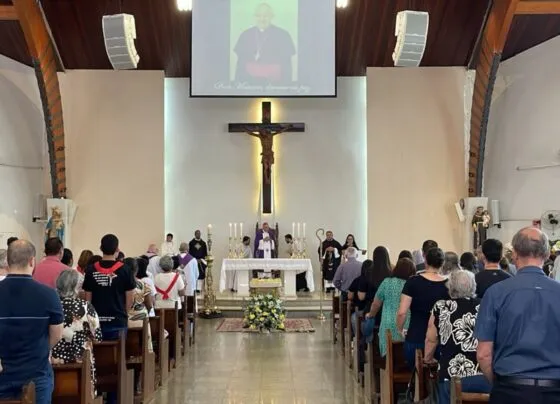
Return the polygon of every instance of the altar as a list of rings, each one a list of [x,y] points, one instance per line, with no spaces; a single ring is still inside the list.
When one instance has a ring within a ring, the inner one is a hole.
[[[284,271],[284,296],[293,298],[297,297],[296,292],[296,274],[301,273],[305,273],[308,287],[311,293],[315,290],[314,283],[312,264],[310,259],[224,259],[222,263],[219,288],[220,292],[226,291],[226,279],[227,271],[237,271],[238,285],[238,296],[249,296],[250,281],[252,277],[252,270],[279,271]]]

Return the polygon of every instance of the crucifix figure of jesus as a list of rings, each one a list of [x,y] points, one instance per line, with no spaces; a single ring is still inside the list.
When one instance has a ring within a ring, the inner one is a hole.
[[[272,213],[272,169],[274,162],[273,137],[284,132],[305,132],[305,123],[272,123],[271,118],[271,102],[262,102],[262,122],[257,124],[247,123],[232,123],[228,125],[230,133],[245,133],[258,138],[261,143],[262,185],[262,213]]]

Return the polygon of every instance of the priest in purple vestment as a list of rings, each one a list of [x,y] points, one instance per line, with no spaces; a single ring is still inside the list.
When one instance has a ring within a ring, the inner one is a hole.
[[[263,240],[269,239],[274,242],[269,244],[272,246],[271,257],[274,258],[278,258],[277,251],[277,245],[278,245],[277,241],[276,232],[270,228],[268,223],[264,222],[261,229],[257,230],[255,238],[254,249],[254,258],[264,258],[264,251],[261,249],[259,249],[259,245],[261,245]]]

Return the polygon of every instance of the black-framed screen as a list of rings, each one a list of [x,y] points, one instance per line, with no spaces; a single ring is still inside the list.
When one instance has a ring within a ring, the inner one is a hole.
[[[335,0],[194,0],[192,15],[191,76],[191,96],[196,97],[329,97],[336,96]]]

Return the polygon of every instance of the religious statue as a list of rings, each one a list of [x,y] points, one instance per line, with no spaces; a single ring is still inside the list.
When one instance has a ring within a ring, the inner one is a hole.
[[[274,163],[273,138],[274,136],[290,130],[291,126],[289,125],[283,128],[274,130],[264,127],[259,128],[258,131],[253,131],[247,130],[246,134],[259,138],[261,142],[262,151],[261,154],[261,163],[263,167],[264,179],[264,184],[271,185],[271,180],[272,166]]]
[[[53,206],[51,210],[51,216],[48,221],[45,228],[45,239],[57,237],[64,242],[64,234],[65,226],[61,209],[57,206]]]
[[[473,216],[471,224],[472,224],[474,234],[473,241],[473,249],[475,250],[481,246],[487,238],[487,230],[490,225],[491,217],[488,211],[481,206],[478,206]]]

